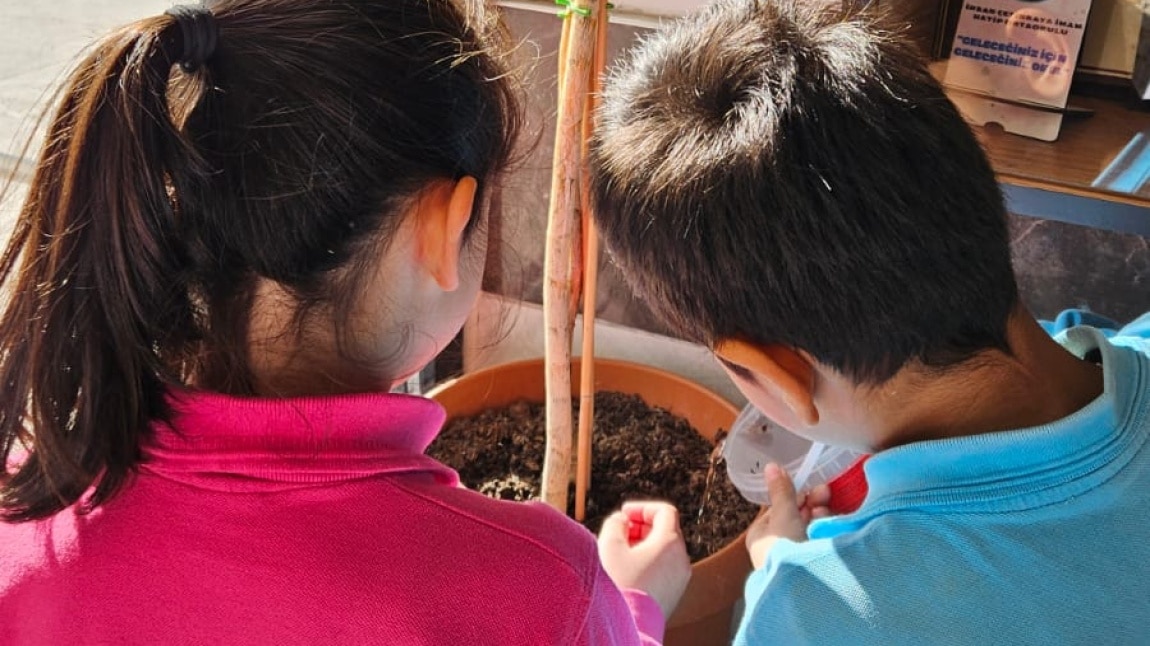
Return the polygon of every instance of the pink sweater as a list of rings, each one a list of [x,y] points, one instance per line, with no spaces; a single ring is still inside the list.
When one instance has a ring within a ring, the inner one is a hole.
[[[172,426],[156,425],[137,476],[116,498],[86,517],[68,509],[41,523],[0,524],[0,644],[310,644],[457,645],[656,644],[662,640],[663,616],[651,597],[635,591],[620,593],[600,567],[592,534],[543,504],[500,503],[459,487],[456,472],[421,454],[443,424],[444,410],[431,400],[403,395],[363,395],[278,401],[181,394]]]

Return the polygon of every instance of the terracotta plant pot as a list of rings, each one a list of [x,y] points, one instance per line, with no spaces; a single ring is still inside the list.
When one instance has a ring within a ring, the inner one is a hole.
[[[678,608],[669,620],[665,644],[669,646],[710,646],[730,643],[733,608],[742,595],[744,582],[752,567],[741,535],[719,551],[694,564],[691,582]],[[597,389],[639,395],[648,405],[663,408],[686,419],[699,433],[712,442],[719,431],[729,429],[739,413],[735,406],[705,388],[668,372],[634,363],[597,358],[595,372]],[[507,406],[517,401],[544,402],[544,370],[542,358],[504,364],[476,371],[440,385],[427,395],[446,407],[448,418],[472,416],[487,409]],[[578,358],[573,363],[572,395],[579,395]]]

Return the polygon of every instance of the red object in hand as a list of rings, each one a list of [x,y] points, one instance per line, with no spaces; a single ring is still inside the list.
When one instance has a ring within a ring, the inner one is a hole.
[[[868,486],[863,465],[870,455],[864,455],[857,460],[848,468],[828,483],[831,495],[828,507],[831,513],[836,515],[850,513],[858,509],[865,499],[868,491]]]
[[[650,526],[645,520],[641,510],[632,510],[628,515],[628,543],[633,546],[644,539],[650,530]]]
[[[628,540],[631,545],[635,544],[643,539],[643,527],[640,525],[632,522],[628,529]]]

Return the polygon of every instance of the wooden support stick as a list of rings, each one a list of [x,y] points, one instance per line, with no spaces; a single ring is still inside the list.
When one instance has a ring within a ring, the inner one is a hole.
[[[583,231],[583,324],[580,393],[580,414],[578,424],[576,474],[575,519],[582,522],[586,515],[586,497],[591,484],[593,422],[595,407],[595,331],[599,240],[592,216],[590,200],[589,170],[587,164],[589,143],[593,133],[594,119],[600,88],[600,79],[605,67],[608,17],[606,0],[599,0],[596,12],[596,38],[585,111],[583,118],[580,174],[580,189]]]
[[[582,122],[594,46],[594,22],[582,15],[588,9],[571,0],[570,11],[564,20],[569,31],[561,49],[565,55],[561,62],[557,121],[544,266],[545,282],[543,291],[545,336],[546,444],[541,491],[542,499],[563,513],[567,512],[567,492],[571,478],[573,437],[571,395],[571,349],[574,321],[571,307],[573,251],[581,231],[576,213],[579,205],[578,181],[581,170]]]

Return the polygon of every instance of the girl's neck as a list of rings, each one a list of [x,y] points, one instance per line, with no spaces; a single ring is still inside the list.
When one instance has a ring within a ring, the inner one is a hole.
[[[262,281],[253,302],[249,334],[249,365],[251,369],[253,394],[257,396],[280,397],[330,395],[363,392],[377,392],[387,390],[390,382],[375,369],[364,365],[342,352],[334,331],[336,326],[330,321],[323,323],[306,320],[296,325],[296,302],[281,288],[270,281]],[[323,313],[318,310],[312,315],[318,319]]]

